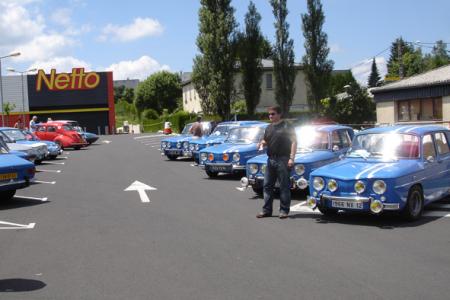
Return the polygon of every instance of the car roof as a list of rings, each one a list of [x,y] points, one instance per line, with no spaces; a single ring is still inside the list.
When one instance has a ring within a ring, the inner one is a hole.
[[[266,122],[258,121],[253,121],[248,120],[244,121],[226,121],[218,123],[218,125],[229,125],[244,126],[246,125],[261,124]]]
[[[442,131],[449,131],[448,129],[442,126],[434,125],[395,125],[393,126],[378,127],[364,130],[358,133],[358,135],[372,133],[397,133],[406,134],[404,133],[419,135],[423,135],[431,132]]]
[[[4,130],[17,129],[18,131],[18,128],[8,127],[0,127],[0,130]]]
[[[334,125],[336,124],[330,125],[326,125],[314,124],[312,125],[308,125],[296,126],[295,129],[296,129],[304,127],[309,127],[313,128],[318,131],[324,131],[328,132],[336,130],[344,129],[348,129],[353,130],[351,127],[342,125]]]

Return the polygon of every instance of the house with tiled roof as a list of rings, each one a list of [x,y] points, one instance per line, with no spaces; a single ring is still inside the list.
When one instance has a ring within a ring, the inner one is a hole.
[[[377,122],[383,124],[406,123],[446,123],[450,124],[450,64],[427,72],[422,74],[417,75],[377,88],[371,89],[376,104],[377,118]]]

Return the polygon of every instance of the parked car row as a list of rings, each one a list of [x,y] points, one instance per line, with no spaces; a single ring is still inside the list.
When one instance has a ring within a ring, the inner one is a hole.
[[[291,189],[303,191],[308,194],[307,203],[312,209],[319,209],[323,214],[333,215],[340,211],[366,212],[378,215],[386,211],[400,211],[408,220],[415,220],[421,217],[424,206],[450,195],[450,131],[444,127],[431,125],[401,125],[363,130],[356,133],[351,127],[339,125],[304,125],[295,128],[298,144],[294,165],[291,171]],[[171,137],[161,140],[161,154],[172,160],[182,157],[192,157],[210,178],[216,177],[223,173],[246,173],[241,180],[242,187],[250,186],[258,194],[262,194],[267,158],[265,151],[256,148],[257,143],[262,139],[267,123],[255,121],[221,122],[211,134],[198,139],[188,134],[191,124],[187,124],[181,135]]]
[[[17,189],[26,188],[34,180],[35,172],[35,164],[39,164],[44,160],[52,160],[57,158],[57,156],[63,153],[63,149],[68,148],[79,149],[89,145],[84,136],[68,123],[73,121],[53,121],[37,124],[35,132],[7,127],[0,127],[0,200],[8,200],[14,197]],[[96,139],[90,141],[93,142],[99,138],[95,135]]]

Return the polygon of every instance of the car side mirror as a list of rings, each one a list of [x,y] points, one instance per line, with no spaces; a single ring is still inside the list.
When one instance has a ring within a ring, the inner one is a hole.
[[[434,157],[432,156],[428,156],[426,159],[427,162],[432,163],[435,161]]]
[[[336,152],[340,150],[339,146],[335,145],[334,145],[332,149],[335,153]]]
[[[340,154],[339,157],[340,160],[344,159],[345,155],[344,154]]]

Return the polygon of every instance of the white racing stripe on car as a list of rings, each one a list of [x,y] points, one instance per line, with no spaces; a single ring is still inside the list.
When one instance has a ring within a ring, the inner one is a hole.
[[[358,180],[360,179],[363,174],[368,173],[373,170],[381,166],[384,166],[384,163],[379,163],[377,164],[376,164],[362,171],[355,176],[355,179]]]
[[[367,175],[368,178],[373,178],[376,173],[384,169],[392,166],[394,164],[387,164],[383,166],[382,166],[379,168],[374,170]]]

